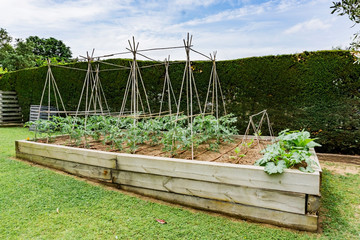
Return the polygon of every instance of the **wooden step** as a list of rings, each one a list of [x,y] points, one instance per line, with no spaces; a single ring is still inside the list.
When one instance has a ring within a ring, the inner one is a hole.
[[[0,95],[16,95],[16,92],[14,91],[0,91]]]
[[[0,108],[2,108],[6,107],[4,108],[9,107],[20,107],[19,104],[1,104],[1,101],[0,103]]]
[[[14,113],[10,112],[6,113],[2,113],[1,112],[0,117],[13,116],[22,116],[22,114],[18,112]]]
[[[0,108],[0,113],[5,112],[21,112],[21,108]]]
[[[18,104],[18,100],[4,100],[4,99],[0,101],[3,103],[14,103]]]
[[[3,99],[17,99],[17,96],[11,95],[0,95],[0,100]]]
[[[22,121],[22,116],[14,116],[6,117],[0,116],[0,120],[5,121],[12,120],[16,120],[21,119]]]

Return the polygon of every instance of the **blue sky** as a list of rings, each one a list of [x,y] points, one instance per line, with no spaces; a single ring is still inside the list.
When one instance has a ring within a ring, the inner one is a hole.
[[[258,0],[254,1],[246,0],[189,0],[159,1],[127,0],[31,0],[0,0],[2,15],[0,22],[0,27],[5,28],[13,36],[19,38],[25,38],[31,35],[36,35],[40,37],[53,37],[63,40],[71,49],[74,56],[83,55],[95,48],[95,55],[100,55],[118,52],[123,52],[128,45],[127,40],[134,36],[136,40],[140,42],[139,48],[150,48],[182,45],[182,40],[189,31],[193,36],[193,44],[195,49],[207,54],[217,50],[219,59],[235,59],[245,57],[297,53],[298,52],[330,49],[338,46],[347,47],[352,37],[357,30],[347,18],[330,14],[331,0]],[[169,53],[172,59],[185,59],[185,54],[183,50],[152,52],[147,56],[157,59],[164,59]],[[204,59],[199,55],[193,54],[191,59]]]

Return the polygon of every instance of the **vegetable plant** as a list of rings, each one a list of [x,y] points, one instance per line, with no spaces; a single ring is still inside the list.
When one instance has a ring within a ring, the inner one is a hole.
[[[306,131],[290,131],[287,129],[279,133],[278,141],[272,145],[268,145],[262,152],[264,155],[262,158],[256,161],[255,165],[261,166],[265,167],[264,171],[269,174],[275,174],[282,173],[284,169],[289,168],[298,167],[300,171],[307,172],[314,172],[312,166],[317,163],[310,158],[311,154],[309,151],[311,147],[322,146],[315,142],[316,139],[310,138],[310,133]]]
[[[59,131],[64,135],[68,135],[70,140],[73,144],[79,145],[85,140],[85,147],[89,147],[88,140],[100,141],[104,144],[109,144],[113,148],[121,151],[125,146],[129,152],[135,153],[140,144],[148,144],[152,146],[162,144],[164,151],[170,152],[173,157],[180,151],[190,150],[192,146],[197,147],[202,144],[208,144],[210,150],[217,151],[221,142],[231,140],[231,136],[237,133],[237,129],[233,126],[236,119],[233,115],[228,115],[217,119],[213,116],[197,116],[192,119],[193,122],[192,133],[189,124],[189,117],[182,115],[177,116],[169,116],[139,119],[135,120],[129,117],[91,116],[86,118],[76,117],[53,117],[50,121],[42,120],[34,122],[29,122],[27,126],[36,124],[38,132],[47,134],[50,141],[55,131]]]

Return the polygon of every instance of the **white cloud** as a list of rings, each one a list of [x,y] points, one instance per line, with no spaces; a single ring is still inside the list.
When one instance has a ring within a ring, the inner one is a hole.
[[[74,57],[85,54],[95,48],[96,55],[100,55],[124,51],[128,45],[127,40],[134,36],[140,43],[140,48],[146,48],[172,46],[178,46],[183,44],[182,40],[188,31],[194,35],[193,44],[196,49],[207,54],[218,49],[218,59],[228,59],[273,54],[292,53],[306,50],[329,49],[333,46],[346,46],[355,30],[350,28],[352,23],[344,17],[335,16],[330,14],[330,2],[326,0],[267,0],[257,4],[248,0],[215,0],[193,1],[187,0],[179,1],[111,0],[68,0],[64,1],[54,0],[0,0],[2,11],[0,27],[6,28],[13,37],[25,38],[31,35],[36,35],[40,37],[54,37],[62,40],[72,49]],[[184,59],[185,55],[183,50],[163,51],[147,53],[150,57],[157,59],[163,59],[170,53],[172,59]],[[191,56],[200,59],[203,57],[195,55]],[[293,34],[306,31],[306,34]]]
[[[331,24],[325,23],[319,19],[311,19],[311,20],[300,23],[297,24],[293,26],[286,30],[285,31],[286,34],[292,34],[302,32],[311,31],[322,30],[327,29],[331,27]]]
[[[176,6],[183,7],[183,8],[186,7],[186,8],[191,7],[204,6],[208,6],[217,2],[219,1],[215,0],[182,0],[175,0],[174,3]]]
[[[187,22],[182,23],[181,25],[184,26],[188,25],[192,26],[217,22],[226,21],[237,19],[239,19],[253,15],[259,15],[265,12],[268,7],[269,9],[269,2],[259,5],[250,5],[235,9],[227,10],[218,13],[202,18],[194,19]]]

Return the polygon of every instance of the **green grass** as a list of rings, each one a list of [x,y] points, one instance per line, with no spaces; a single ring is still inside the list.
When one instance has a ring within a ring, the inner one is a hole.
[[[173,207],[140,199],[126,194],[90,184],[65,175],[10,159],[14,152],[14,140],[33,136],[26,129],[16,128],[0,128],[0,239],[117,239],[172,239],[339,239],[360,239],[359,219],[360,209],[360,175],[335,175],[328,171],[324,171],[322,184],[323,206],[322,213],[325,217],[323,234],[313,234],[268,226],[216,216],[179,207]],[[164,219],[169,223],[162,225],[155,221],[156,218]]]

